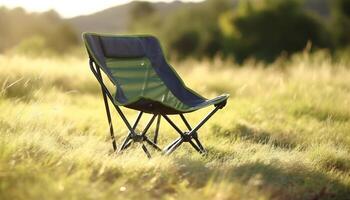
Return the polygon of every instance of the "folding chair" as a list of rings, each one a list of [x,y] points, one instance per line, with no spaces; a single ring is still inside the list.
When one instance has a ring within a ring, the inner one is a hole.
[[[188,143],[197,151],[202,154],[206,154],[206,151],[199,139],[197,132],[207,120],[219,110],[225,106],[229,95],[225,94],[209,100],[203,97],[186,87],[184,83],[178,75],[166,61],[163,55],[161,47],[157,39],[152,36],[122,36],[91,33],[83,33],[83,39],[89,55],[89,62],[91,70],[95,76],[101,87],[103,97],[114,151],[119,152],[124,150],[129,147],[132,143],[141,142],[143,150],[149,158],[151,156],[145,144],[149,145],[155,149],[162,152],[167,155],[173,153],[182,143]],[[108,98],[124,122],[129,132],[121,145],[117,148],[109,106]],[[164,118],[176,131],[180,136],[162,150],[157,144],[158,135],[161,118]],[[211,105],[215,108],[201,121],[196,126],[191,127],[184,115],[185,114]],[[129,123],[120,106],[140,111],[133,125]],[[153,115],[142,132],[137,133],[136,128],[140,120],[143,113],[148,113]],[[167,115],[179,115],[182,120],[188,129],[187,131],[182,131]],[[102,78],[101,69],[116,88],[114,97],[106,86]],[[157,122],[153,141],[146,134],[152,124],[156,119]]]

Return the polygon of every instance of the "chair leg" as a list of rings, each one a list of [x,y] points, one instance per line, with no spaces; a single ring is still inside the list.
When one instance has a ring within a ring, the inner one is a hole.
[[[129,133],[128,132],[127,136],[122,144],[120,149],[119,149],[118,153],[125,149],[129,146],[130,146],[131,142],[130,141],[132,137],[131,138],[132,133],[130,130]],[[132,127],[133,130],[135,130],[142,116],[143,112],[141,111],[140,111]],[[128,145],[128,146],[125,145],[129,144]]]
[[[145,141],[150,145],[156,149],[156,150],[161,151],[163,150],[160,148],[153,142],[146,137],[145,136]]]
[[[128,143],[130,145],[131,140],[130,142],[131,138],[129,134],[128,134],[126,138],[124,140],[119,150],[118,149],[118,153],[127,148],[128,147],[126,147]]]
[[[205,116],[193,129],[182,114],[180,114],[181,119],[183,120],[186,126],[186,127],[190,130],[186,132],[182,132],[168,116],[164,115],[162,115],[165,120],[180,134],[180,138],[177,139],[167,146],[163,151],[165,155],[168,155],[175,151],[181,144],[185,142],[189,142],[190,144],[195,150],[204,155],[207,153],[200,141],[199,142],[197,131],[215,114],[218,110],[222,108],[221,106],[216,106],[210,113]],[[191,141],[194,140],[195,142]]]
[[[201,148],[196,145],[191,139],[189,142],[194,149],[201,154],[204,154],[206,152],[203,152]]]
[[[219,107],[215,107],[215,109],[213,110],[202,120],[192,129],[191,130],[188,134],[191,135],[195,134],[199,128],[201,128],[215,113],[220,109],[222,108]]]
[[[198,138],[198,133],[196,132],[194,132],[192,137],[193,139],[194,140],[201,151],[201,153],[206,154],[207,152],[201,143]],[[183,114],[180,114],[180,116],[182,120],[190,132],[192,129],[192,128],[188,122]]]
[[[167,147],[164,150],[166,155],[168,155],[174,151],[174,150],[178,148],[178,146],[177,145],[179,140],[182,140],[179,145],[180,145],[184,142],[189,142],[193,148],[199,152],[200,153],[202,153],[200,148],[194,143],[191,141],[192,139],[186,132],[182,132],[168,116],[163,116],[174,129],[180,134],[180,138],[176,140]]]
[[[151,155],[148,150],[144,144],[142,144],[142,148],[145,153],[149,159],[150,157],[151,159]]]
[[[106,94],[104,91],[103,87],[101,85],[101,90],[104,102],[107,118],[109,126],[111,139],[112,140],[112,144],[114,152],[118,151],[117,150],[117,146],[116,141],[114,134],[113,126],[111,116],[108,102]],[[99,68],[97,68],[97,74],[102,81],[102,77],[101,72]],[[89,64],[92,65],[92,63]]]
[[[196,143],[201,150],[203,154],[207,154],[207,151],[203,146],[198,138],[193,138]]]
[[[182,138],[180,137],[178,138],[168,145],[168,146],[164,148],[163,152],[166,152],[173,146]]]
[[[181,139],[177,141],[169,150],[165,152],[165,155],[169,155],[173,152],[184,142],[183,138],[179,138]]]
[[[142,114],[142,112],[141,111],[135,122],[132,128],[133,128],[133,130],[129,132],[128,136],[126,138],[123,143],[122,147],[121,147],[120,151],[124,150],[129,147],[132,143],[137,142],[143,143],[142,144],[142,148],[148,158],[151,158],[151,155],[147,148],[143,142],[145,142],[151,146],[152,147],[159,151],[161,151],[161,148],[160,148],[152,141],[145,135],[153,123],[157,115],[153,115],[150,120],[147,124],[144,129],[140,134],[136,134],[135,131],[135,130],[140,119]]]
[[[156,127],[155,131],[154,138],[153,142],[156,144],[157,144],[159,129],[160,125],[161,115],[159,115],[158,114]]]
[[[145,135],[152,124],[156,117],[156,115],[153,115],[151,119],[144,129],[141,134],[141,136],[145,136]]]
[[[130,147],[133,142],[134,141],[129,140],[129,142],[124,146],[123,150],[125,150],[129,147]]]
[[[166,115],[162,115],[165,120],[178,132],[178,135],[179,133],[181,137],[183,137],[186,135],[180,130],[182,129],[179,129],[173,121]]]

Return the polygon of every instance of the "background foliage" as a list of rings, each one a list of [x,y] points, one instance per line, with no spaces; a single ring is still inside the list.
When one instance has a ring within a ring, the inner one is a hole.
[[[281,56],[289,56],[306,48],[311,50],[326,49],[333,53],[347,49],[350,43],[350,11],[349,0],[232,0],[207,0],[201,3],[183,5],[177,2],[168,5],[156,4],[145,2],[134,2],[120,7],[123,12],[110,9],[103,12],[93,20],[96,27],[103,26],[103,23],[109,23],[115,21],[116,27],[109,30],[118,32],[131,33],[150,33],[159,37],[169,55],[182,59],[188,57],[204,58],[218,55],[233,58],[240,63],[249,58],[270,62]],[[45,13],[26,13],[22,8],[12,9],[0,8],[0,24],[2,28],[0,32],[0,52],[11,50],[18,52],[37,54],[45,52],[63,54],[68,52],[79,44],[81,29],[75,29],[77,21],[62,19],[53,10]],[[113,16],[120,12],[124,14],[114,19]],[[127,24],[124,29],[118,29],[122,24]],[[105,29],[111,25],[105,24]],[[87,23],[77,20],[82,24]],[[90,31],[87,27],[84,31]]]
[[[61,54],[69,50],[69,48],[78,44],[78,39],[74,30],[67,22],[63,21],[55,11],[48,11],[44,13],[27,13],[21,8],[17,8],[12,10],[1,7],[0,10],[0,53],[12,48],[19,52],[26,53],[32,53],[36,54],[45,53],[54,53]]]
[[[212,57],[218,54],[235,58],[239,63],[249,58],[271,62],[281,55],[288,56],[296,52],[300,52],[307,47],[313,50],[322,49],[326,48],[333,52],[345,48],[349,45],[348,36],[348,29],[350,28],[349,19],[347,12],[347,5],[349,1],[345,0],[327,1],[295,0],[255,0],[237,1],[221,0],[217,1],[211,0],[207,0],[202,4],[181,9],[166,20],[162,20],[156,17],[154,12],[146,19],[149,23],[141,20],[139,27],[135,32],[142,31],[144,27],[154,26],[151,32],[161,37],[169,51],[176,54],[181,58],[188,56],[203,57]],[[326,9],[330,9],[330,13],[328,17]]]

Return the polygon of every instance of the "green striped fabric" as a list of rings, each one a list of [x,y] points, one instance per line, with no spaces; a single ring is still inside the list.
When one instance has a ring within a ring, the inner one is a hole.
[[[134,102],[142,98],[148,99],[159,102],[165,105],[180,111],[191,110],[191,107],[183,103],[178,99],[173,94],[166,86],[154,70],[148,58],[140,58],[126,59],[106,58],[106,64],[115,79],[118,80],[119,85],[123,91],[125,96],[129,100],[127,104],[130,104],[130,102]],[[116,104],[124,105],[118,102],[115,98]]]

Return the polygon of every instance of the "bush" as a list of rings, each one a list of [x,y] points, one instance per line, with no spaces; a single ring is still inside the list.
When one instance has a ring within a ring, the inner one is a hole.
[[[343,47],[349,46],[350,42],[350,34],[349,36],[350,28],[350,1],[348,0],[332,0],[332,22],[331,27],[334,37],[336,46]]]
[[[254,57],[259,60],[272,61],[282,53],[290,54],[301,50],[305,48],[308,42],[311,42],[314,48],[330,47],[330,43],[327,31],[321,23],[314,17],[305,12],[298,1],[292,0],[262,0],[258,1],[242,1],[235,13],[226,14],[221,21],[221,28],[226,36],[226,40],[229,41],[225,49],[234,55],[239,62],[249,57]]]
[[[226,0],[209,0],[201,4],[188,7],[178,11],[168,19],[162,28],[160,35],[164,40],[170,52],[179,56],[179,58],[184,58],[189,56],[200,57],[212,57],[221,51],[223,38],[218,25],[218,18],[222,12],[229,10],[233,6]]]
[[[192,53],[196,51],[196,50],[199,45],[199,33],[194,30],[187,30],[189,31],[185,31],[178,35],[178,37],[174,38],[175,39],[169,42],[171,42],[170,45],[172,50],[176,52],[181,57],[183,57],[187,55],[191,55]]]
[[[11,49],[11,52],[22,54],[30,55],[32,56],[36,56],[40,55],[45,54],[45,50],[47,50],[47,42],[43,37],[39,36],[33,36],[28,38],[27,38]]]
[[[20,50],[22,53],[25,52],[34,51],[31,53],[37,54],[39,49],[46,48],[47,51],[62,54],[72,47],[78,44],[78,38],[74,30],[54,11],[49,11],[42,13],[26,13],[22,8],[8,9],[0,6],[0,53],[15,47],[16,50]],[[33,49],[29,47],[33,45]]]
[[[150,6],[149,3],[142,2],[136,3],[131,11],[132,20],[128,30],[134,33],[149,33],[158,36],[162,41],[165,48],[171,55],[175,55],[179,58],[185,58],[189,56],[197,57],[212,57],[216,54],[221,51],[222,45],[222,36],[217,21],[221,13],[233,7],[229,0],[208,0],[202,3],[185,5],[186,7],[179,6],[178,8],[173,8],[170,12],[165,15],[158,9]],[[137,12],[137,10],[143,10],[141,12]]]

